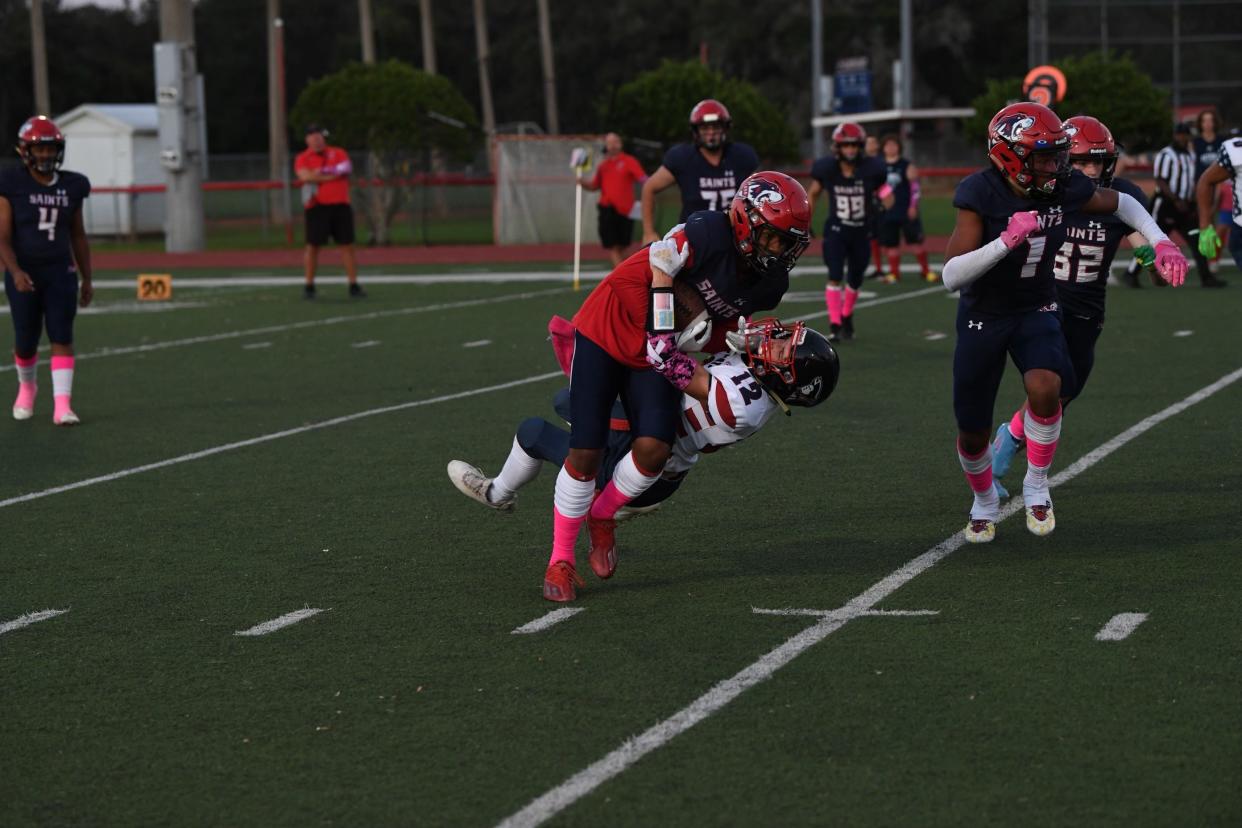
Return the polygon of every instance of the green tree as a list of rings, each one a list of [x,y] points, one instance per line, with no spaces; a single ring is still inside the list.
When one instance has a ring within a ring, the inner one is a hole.
[[[609,128],[623,135],[674,144],[688,139],[688,114],[695,103],[704,98],[716,98],[728,107],[733,121],[733,137],[753,145],[761,158],[772,163],[798,159],[797,141],[785,113],[759,93],[755,87],[746,81],[728,78],[696,61],[676,62],[666,60],[657,69],[643,73],[602,98],[598,105],[602,120]]]
[[[1127,151],[1146,151],[1168,144],[1171,128],[1171,109],[1165,92],[1153,86],[1151,78],[1139,70],[1129,56],[1105,56],[1094,52],[1058,61],[1057,65],[1065,75],[1067,91],[1064,100],[1056,105],[1056,111],[1064,118],[1079,114],[1087,114],[1097,118],[1109,127],[1115,139],[1123,144]],[[988,81],[987,89],[971,102],[977,114],[966,122],[967,135],[983,137],[992,116],[1005,105],[1021,98],[1021,77]]]
[[[450,80],[438,75],[430,75],[395,59],[372,65],[355,63],[310,83],[301,93],[290,115],[291,126],[299,135],[309,123],[321,123],[329,128],[334,143],[351,150],[368,152],[368,178],[375,179],[405,178],[415,169],[427,169],[432,152],[463,162],[472,159],[480,137],[476,113]],[[373,243],[387,244],[389,225],[404,200],[405,187],[368,188],[365,213]]]

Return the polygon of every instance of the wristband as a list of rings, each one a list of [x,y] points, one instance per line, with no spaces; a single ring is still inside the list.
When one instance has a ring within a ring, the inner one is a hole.
[[[649,292],[649,310],[647,324],[647,332],[655,334],[675,331],[675,309],[673,289],[669,287],[650,287]]]

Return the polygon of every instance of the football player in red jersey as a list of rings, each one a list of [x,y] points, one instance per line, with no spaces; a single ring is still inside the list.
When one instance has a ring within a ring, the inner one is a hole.
[[[1036,103],[1017,103],[999,110],[988,129],[990,167],[965,178],[955,191],[956,224],[946,250],[943,276],[946,289],[960,292],[953,371],[959,460],[974,496],[965,538],[974,543],[993,541],[1000,500],[993,484],[990,436],[995,399],[1008,355],[1021,370],[1028,401],[1025,421],[1028,467],[1023,489],[1028,531],[1043,537],[1055,528],[1047,475],[1060,436],[1062,376],[1073,378],[1059,319],[1054,269],[1057,247],[1047,243],[1051,234],[1076,212],[1115,216],[1123,223],[1138,230],[1155,249],[1156,268],[1171,285],[1184,282],[1187,261],[1134,197],[1100,188],[1068,163],[1071,137],[1057,114]]]
[[[742,317],[776,307],[788,286],[788,273],[809,242],[809,205],[802,186],[782,173],[763,172],[742,182],[729,213],[698,211],[659,242],[630,256],[594,289],[575,316],[571,362],[571,446],[555,485],[553,550],[544,581],[544,597],[554,601],[573,601],[580,581],[574,567],[574,544],[589,511],[592,521],[592,546],[604,544],[616,511],[648,489],[661,474],[674,442],[681,393],[693,378],[696,362],[680,350],[674,319],[673,278],[691,286],[705,307],[696,328],[694,350],[719,350],[725,333]],[[618,395],[624,405],[634,440],[631,451],[619,461],[612,479],[595,498],[595,480],[608,439],[610,411]]]
[[[39,342],[45,327],[51,348],[51,370],[54,402],[53,423],[66,427],[80,422],[70,405],[74,372],[73,325],[78,305],[87,306],[93,297],[90,251],[82,214],[82,204],[91,188],[85,175],[61,170],[66,142],[56,125],[44,115],[27,120],[19,130],[16,150],[24,165],[6,169],[0,176],[0,263],[5,269],[5,289],[15,333],[14,350],[19,389],[12,411],[14,419],[24,420],[32,417],[36,394],[37,356]]]
[[[643,184],[641,201],[644,245],[660,239],[655,227],[655,194],[677,183],[683,203],[678,221],[684,222],[694,212],[701,210],[727,211],[739,183],[758,169],[759,161],[754,149],[748,144],[730,141],[729,134],[732,122],[728,109],[720,102],[713,99],[705,99],[694,106],[689,117],[692,142],[679,144],[668,150],[659,169]]]

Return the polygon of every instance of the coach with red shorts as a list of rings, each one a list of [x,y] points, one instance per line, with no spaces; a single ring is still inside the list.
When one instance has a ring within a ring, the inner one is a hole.
[[[579,181],[585,189],[601,192],[598,204],[598,231],[602,246],[608,250],[614,269],[624,260],[626,248],[632,243],[633,229],[633,220],[630,215],[635,201],[634,186],[645,182],[648,177],[635,157],[623,151],[622,139],[618,134],[609,132],[604,138],[604,156],[592,177],[580,177]]]
[[[366,294],[357,281],[357,268],[354,247],[354,221],[349,192],[349,178],[352,173],[352,162],[343,148],[327,145],[328,132],[316,123],[306,127],[305,138],[307,149],[298,155],[295,161],[295,171],[301,184],[305,216],[305,231],[306,245],[304,257],[305,286],[304,297],[312,300],[316,295],[314,280],[317,268],[319,249],[331,238],[340,247],[349,285],[349,295],[357,299]]]

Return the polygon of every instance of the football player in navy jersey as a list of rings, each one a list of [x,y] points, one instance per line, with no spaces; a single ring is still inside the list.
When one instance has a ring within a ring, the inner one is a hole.
[[[974,496],[965,538],[969,543],[993,540],[1000,501],[993,484],[991,438],[993,406],[1008,355],[1022,374],[1028,402],[1024,418],[1028,466],[1023,488],[1027,529],[1037,535],[1048,535],[1055,527],[1047,476],[1060,434],[1062,377],[1072,386],[1073,378],[1059,319],[1054,264],[1060,244],[1048,244],[1052,232],[1060,232],[1066,218],[1079,212],[1115,216],[1153,245],[1157,270],[1170,284],[1181,285],[1188,263],[1139,202],[1129,194],[1097,188],[1091,180],[1068,164],[1071,136],[1059,118],[1049,109],[1036,103],[1016,103],[999,110],[988,126],[988,156],[993,166],[965,178],[955,191],[956,223],[945,253],[944,284],[950,291],[960,291],[954,364],[954,406],[958,429],[957,454]]]
[[[576,539],[589,514],[593,549],[607,543],[616,511],[647,490],[660,477],[675,440],[680,394],[692,381],[697,363],[682,350],[722,351],[725,334],[744,316],[777,307],[788,285],[788,273],[809,242],[810,211],[805,191],[797,181],[779,172],[759,172],[742,182],[728,212],[697,211],[663,239],[627,258],[590,293],[563,335],[552,329],[563,366],[569,366],[572,387],[570,448],[555,485],[552,552],[544,578],[543,597],[553,601],[573,601],[580,581],[573,562]],[[595,481],[607,443],[611,407],[620,395],[634,440],[630,450],[618,463],[611,479],[595,498]],[[702,300],[703,312],[678,334],[674,303],[674,277]]]
[[[1052,265],[1061,325],[1073,374],[1073,382],[1063,379],[1061,393],[1062,410],[1082,392],[1094,366],[1095,345],[1103,329],[1105,317],[1106,280],[1114,257],[1124,237],[1136,248],[1135,257],[1143,262],[1151,262],[1155,252],[1144,244],[1143,237],[1115,216],[1081,213],[1068,214],[1062,223],[1048,231],[1048,245],[1056,250]],[[1138,186],[1126,179],[1113,177],[1118,155],[1115,141],[1107,127],[1096,118],[1080,115],[1065,120],[1065,126],[1071,137],[1069,156],[1070,164],[1098,185],[1126,194],[1143,204],[1147,197]],[[1000,496],[1009,496],[998,480],[1006,474],[1014,456],[1025,441],[1025,406],[1021,406],[1009,421],[999,426],[992,445],[994,483]]]
[[[900,281],[900,245],[903,238],[907,246],[912,247],[925,281],[936,282],[938,277],[930,270],[919,211],[921,192],[918,168],[908,158],[903,157],[901,140],[896,134],[888,134],[882,140],[883,159],[887,175],[886,181],[893,191],[894,203],[890,208],[880,213],[877,225],[877,236],[889,263],[890,273],[883,279],[890,284]]]
[[[732,125],[730,114],[724,104],[712,99],[704,99],[692,109],[689,119],[692,142],[677,145],[668,150],[659,169],[643,184],[641,197],[644,245],[661,239],[655,225],[655,195],[676,183],[681,194],[682,206],[678,221],[685,222],[692,213],[702,210],[728,212],[739,183],[754,173],[759,165],[757,154],[749,144],[729,141],[729,131]]]
[[[91,188],[86,176],[61,170],[66,142],[56,125],[44,115],[28,119],[19,130],[16,151],[24,164],[0,172],[0,264],[5,268],[5,288],[15,333],[14,351],[19,389],[12,411],[15,420],[32,418],[37,389],[36,379],[38,345],[45,327],[50,344],[54,406],[53,423],[64,426],[77,424],[79,419],[70,406],[74,371],[73,326],[77,305],[88,306],[93,295],[89,246],[83,223],[82,205]]]
[[[853,338],[854,332],[853,312],[866,269],[871,238],[870,225],[873,199],[878,199],[886,209],[893,205],[893,192],[886,181],[886,167],[879,159],[862,155],[866,135],[862,127],[855,123],[843,123],[833,131],[834,154],[815,160],[811,170],[812,183],[808,193],[813,211],[817,196],[827,193],[827,216],[824,227],[823,254],[829,272],[825,298],[830,320],[830,341]]]

